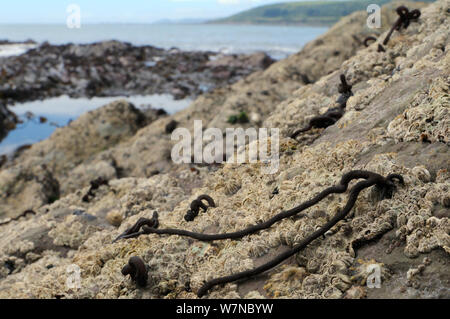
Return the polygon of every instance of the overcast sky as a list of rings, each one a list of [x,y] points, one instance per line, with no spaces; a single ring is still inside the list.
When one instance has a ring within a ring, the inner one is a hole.
[[[81,10],[82,23],[148,23],[163,19],[206,18],[214,18],[227,16],[244,10],[264,4],[283,2],[291,2],[300,0],[73,0],[69,1],[61,0],[1,0],[0,23],[65,23],[68,15],[66,11],[69,4],[77,4]]]

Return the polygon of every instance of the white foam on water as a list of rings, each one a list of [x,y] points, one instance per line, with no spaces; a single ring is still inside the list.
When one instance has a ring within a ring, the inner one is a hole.
[[[4,45],[0,45],[0,57],[4,57],[17,56],[22,54],[26,52],[31,49],[35,48],[38,45],[34,44],[2,44]]]
[[[138,108],[144,107],[150,105],[154,108],[162,108],[168,113],[172,114],[187,107],[192,101],[191,99],[178,100],[174,100],[172,96],[168,94],[157,94],[153,95],[145,95],[109,97],[94,97],[90,99],[86,98],[70,98],[69,96],[65,95],[58,97],[18,104],[10,107],[11,110],[18,115],[22,115],[29,111],[36,115],[59,115],[71,117],[77,117],[86,112],[100,107],[114,101],[123,99],[128,101],[133,104]]]

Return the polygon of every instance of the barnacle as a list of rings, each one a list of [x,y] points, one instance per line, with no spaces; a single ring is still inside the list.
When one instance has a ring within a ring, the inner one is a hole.
[[[373,273],[373,265],[379,267],[380,271],[380,278],[382,282],[390,278],[390,273],[383,263],[376,262],[374,259],[367,260],[361,259],[357,259],[354,265],[350,269],[352,275],[351,278],[352,281],[360,285],[366,285],[368,277]]]
[[[348,289],[343,297],[345,299],[361,299],[366,297],[367,293],[365,288],[361,286],[353,286],[349,289]]]
[[[273,296],[287,295],[292,291],[301,288],[303,280],[308,274],[305,268],[301,267],[291,266],[287,266],[279,273],[272,275],[268,282],[264,287],[264,289],[268,295]],[[277,289],[274,288],[277,287]],[[279,289],[280,287],[281,291]]]

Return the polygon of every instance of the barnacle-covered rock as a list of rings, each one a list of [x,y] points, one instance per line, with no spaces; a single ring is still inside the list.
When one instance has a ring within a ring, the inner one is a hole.
[[[361,299],[366,297],[366,289],[362,286],[353,286],[349,289],[348,289],[343,297],[345,299]]]
[[[111,242],[142,217],[150,218],[155,210],[159,213],[159,229],[173,228],[211,234],[236,231],[265,221],[284,210],[290,209],[310,199],[328,187],[336,185],[345,173],[354,170],[368,170],[386,176],[393,173],[403,176],[404,186],[396,181],[392,189],[381,189],[375,186],[360,193],[350,213],[323,236],[316,239],[283,265],[276,266],[260,277],[213,287],[206,296],[210,298],[259,298],[264,291],[272,298],[362,298],[371,293],[363,287],[371,277],[374,265],[380,268],[382,284],[396,285],[393,275],[412,278],[421,281],[414,258],[422,254],[442,253],[439,258],[447,262],[450,254],[449,218],[438,212],[448,208],[449,173],[448,168],[449,149],[446,140],[446,80],[449,74],[448,6],[444,0],[439,0],[424,8],[418,23],[412,23],[408,30],[395,31],[384,53],[376,52],[376,43],[348,58],[350,46],[333,61],[326,62],[330,69],[322,74],[310,61],[310,53],[328,46],[318,40],[302,53],[272,66],[263,73],[254,74],[234,86],[219,89],[216,95],[206,94],[195,101],[191,107],[172,116],[182,125],[192,129],[192,119],[200,118],[211,125],[228,125],[216,111],[216,105],[233,112],[261,97],[264,102],[256,103],[247,112],[259,112],[264,127],[279,127],[281,136],[279,169],[272,174],[264,174],[263,163],[178,166],[167,164],[171,143],[163,128],[172,118],[154,122],[120,143],[83,163],[87,168],[102,161],[98,168],[107,173],[109,164],[116,169],[117,177],[140,176],[110,179],[108,185],[95,190],[95,196],[88,203],[81,200],[88,190],[87,185],[39,208],[36,215],[0,226],[2,233],[0,240],[0,297],[137,298],[194,298],[205,281],[254,268],[298,244],[333,218],[347,203],[349,191],[328,196],[299,215],[284,219],[264,230],[237,240],[222,240],[203,242],[180,236],[150,234]],[[295,141],[287,135],[333,105],[338,97],[337,86],[341,73],[348,78],[355,95],[348,100],[348,110],[335,125],[309,132]],[[141,256],[150,269],[147,287],[139,288],[119,271],[131,256]],[[201,194],[211,195],[217,206],[199,214],[193,223],[186,222],[183,217],[192,201]],[[82,274],[81,288],[66,287],[67,271],[69,265],[78,265]],[[298,88],[305,56],[308,73],[317,81]],[[105,222],[110,211],[117,211],[124,218],[118,229]],[[396,290],[385,289],[378,294],[389,298],[403,296]],[[441,295],[442,284],[430,283],[430,295]],[[345,19],[328,36],[338,37],[349,19]],[[261,92],[276,88],[276,94]],[[350,182],[349,190],[356,184],[359,180]],[[346,42],[352,34],[345,31]],[[387,240],[392,247],[383,246]],[[159,174],[149,174],[156,169]]]
[[[123,218],[122,214],[118,211],[116,210],[114,210],[107,213],[106,218],[107,221],[112,225],[117,227],[120,226],[121,222],[122,222]]]
[[[414,141],[428,143],[440,142],[448,144],[450,133],[450,96],[448,92],[450,83],[447,76],[442,76],[434,79],[428,90],[428,94],[419,93],[408,108],[400,115],[395,118],[388,126],[387,130],[388,136],[393,138],[397,141]]]
[[[297,267],[291,266],[289,267],[284,267],[284,269],[270,277],[270,278],[264,288],[268,296],[273,297],[277,297],[288,296],[295,292],[296,290],[300,290],[303,280],[308,274],[304,267]],[[275,289],[272,287],[276,287]]]

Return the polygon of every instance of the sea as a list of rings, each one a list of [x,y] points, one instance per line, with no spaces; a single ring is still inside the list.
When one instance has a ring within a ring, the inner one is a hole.
[[[18,41],[35,40],[38,44],[46,41],[52,44],[62,44],[69,43],[86,44],[100,41],[113,40],[128,42],[135,45],[150,45],[166,49],[177,48],[187,51],[211,51],[229,54],[250,53],[263,51],[276,60],[283,59],[299,51],[304,45],[327,31],[328,27],[255,25],[178,24],[103,24],[83,25],[78,29],[71,29],[64,25],[16,25],[12,24],[4,25],[0,24],[0,40]],[[28,121],[9,133],[7,137],[0,142],[0,155],[13,152],[16,148],[26,144],[32,144],[49,137],[56,128],[63,126],[85,112],[99,107],[119,98],[124,98],[139,107],[147,107],[151,105],[164,109],[171,114],[188,106],[192,101],[188,100],[176,101],[169,95],[164,95],[88,98],[72,98],[65,96],[52,98],[41,101],[33,101],[14,105],[9,108],[20,117],[24,117],[27,112],[31,112],[37,117],[41,116],[47,118],[47,123],[41,124],[36,121]],[[30,44],[15,44],[11,45],[0,45],[0,69],[1,67],[1,58],[22,54],[36,45]]]

